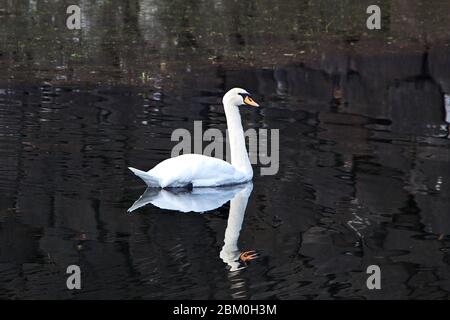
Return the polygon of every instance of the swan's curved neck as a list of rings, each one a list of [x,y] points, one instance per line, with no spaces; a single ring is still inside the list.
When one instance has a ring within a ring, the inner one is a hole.
[[[231,156],[231,163],[235,168],[251,178],[253,176],[253,172],[246,147],[244,133],[241,121],[241,119],[238,107],[232,104],[225,102],[224,106],[227,122],[228,133],[230,146]]]

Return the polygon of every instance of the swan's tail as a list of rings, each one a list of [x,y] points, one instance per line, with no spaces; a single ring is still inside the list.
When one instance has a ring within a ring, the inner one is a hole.
[[[140,178],[146,183],[148,187],[159,187],[160,185],[159,179],[151,175],[147,172],[131,167],[128,167],[134,174]]]

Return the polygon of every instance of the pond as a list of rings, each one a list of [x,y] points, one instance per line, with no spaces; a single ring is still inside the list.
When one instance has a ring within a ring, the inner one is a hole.
[[[156,1],[147,6],[138,1],[128,1],[125,8],[112,1],[101,4],[85,4],[92,21],[74,37],[65,29],[53,48],[47,29],[60,30],[63,18],[44,23],[53,10],[45,2],[19,1],[22,7],[5,6],[0,19],[10,23],[2,31],[0,97],[0,299],[432,299],[448,299],[450,294],[450,142],[449,137],[450,49],[438,27],[423,31],[433,42],[426,45],[394,30],[395,8],[401,8],[402,1],[391,1],[390,30],[375,37],[359,34],[357,27],[337,26],[326,36],[319,22],[315,27],[321,34],[278,38],[264,6],[242,9],[237,3],[224,10],[231,24],[215,28],[213,20],[207,20],[211,31],[194,19],[190,2],[181,7],[171,0],[172,7]],[[169,157],[177,141],[170,141],[173,131],[182,127],[193,133],[195,121],[202,121],[203,128],[227,129],[221,98],[231,87],[244,87],[262,107],[240,111],[244,128],[279,130],[279,168],[275,174],[261,176],[262,163],[255,163],[253,183],[216,191],[187,190],[180,192],[146,190],[146,185],[128,170],[129,166],[147,170]],[[66,267],[77,264],[82,272],[82,290],[66,289]],[[377,264],[381,271],[381,290],[369,290],[366,285],[368,266]],[[29,10],[35,10],[34,19],[40,21],[42,39],[27,40],[22,30],[33,30]],[[187,11],[176,31],[169,8]],[[322,11],[300,1],[297,9],[312,17]],[[248,29],[232,16],[241,12],[253,29]],[[267,18],[266,25],[253,22],[254,17]],[[118,6],[117,12],[106,11],[107,6]],[[281,45],[274,50],[260,43]],[[221,39],[229,39],[217,47],[213,43]],[[195,10],[207,10],[206,1]],[[357,11],[360,4],[348,4]],[[132,212],[127,211],[134,203],[137,208]],[[299,23],[300,31],[310,29]],[[222,10],[219,0],[214,10]]]

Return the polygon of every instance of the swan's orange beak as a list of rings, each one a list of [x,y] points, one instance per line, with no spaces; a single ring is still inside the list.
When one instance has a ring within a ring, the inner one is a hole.
[[[259,254],[252,250],[250,251],[242,252],[239,257],[241,261],[246,262],[248,262],[257,258],[258,258]]]
[[[259,107],[259,103],[258,105],[251,97],[247,95],[246,97],[245,95],[244,102],[245,104],[253,107]]]

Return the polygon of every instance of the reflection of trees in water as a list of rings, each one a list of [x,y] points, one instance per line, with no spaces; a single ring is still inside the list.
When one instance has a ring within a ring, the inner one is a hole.
[[[450,178],[448,144],[442,132],[442,126],[445,122],[443,91],[449,78],[438,71],[448,69],[448,63],[435,53],[426,60],[421,52],[410,55],[396,55],[366,56],[354,54],[324,60],[312,66],[277,68],[272,76],[258,77],[258,86],[271,88],[270,94],[282,96],[299,96],[307,101],[297,103],[299,109],[315,113],[319,122],[314,139],[319,146],[320,154],[309,147],[312,142],[303,137],[304,142],[297,146],[297,156],[281,156],[283,163],[279,176],[290,180],[286,168],[307,166],[308,170],[299,169],[302,180],[314,189],[314,202],[323,207],[319,226],[314,226],[303,233],[302,254],[313,259],[309,263],[315,266],[320,273],[348,272],[374,263],[373,259],[386,250],[392,252],[384,259],[375,259],[387,270],[391,270],[389,277],[399,276],[399,269],[412,271],[412,280],[420,276],[420,272],[407,263],[414,261],[424,266],[438,266],[441,271],[449,269],[440,257],[419,256],[423,243],[416,242],[420,248],[403,251],[411,237],[421,237],[421,233],[431,233],[430,238],[443,240],[450,232],[448,215],[444,214],[450,205],[447,194]],[[310,104],[321,100],[321,107],[333,99],[331,88],[336,78],[341,79],[342,99],[336,110],[328,111]],[[285,137],[295,136],[295,132],[288,127],[280,129]],[[353,238],[343,227],[346,223],[355,232]],[[406,261],[405,267],[393,265],[394,261]],[[434,251],[446,243],[433,242]],[[408,231],[394,231],[397,225],[404,226]],[[424,63],[435,67],[431,70],[423,67]],[[407,286],[398,291],[406,294]],[[445,281],[445,277],[440,276],[436,281]],[[353,242],[356,248],[349,251]],[[307,159],[312,159],[313,164],[308,164]],[[439,56],[446,56],[444,49]],[[292,180],[293,185],[299,181]],[[415,286],[412,281],[408,285]],[[279,92],[280,84],[283,90]]]
[[[65,26],[65,9],[71,1],[61,1],[56,4],[50,2],[25,0],[12,1],[2,0],[4,11],[0,12],[3,28],[0,37],[4,62],[18,71],[29,73],[40,78],[45,77],[53,79],[56,69],[69,80],[97,78],[103,75],[102,79],[124,79],[137,83],[142,72],[159,73],[158,67],[161,62],[170,62],[169,70],[182,66],[188,61],[200,66],[225,61],[242,64],[255,62],[261,65],[273,65],[285,60],[284,53],[296,60],[315,59],[323,46],[339,47],[349,43],[367,53],[377,49],[401,48],[409,43],[416,47],[415,43],[432,45],[434,41],[448,38],[449,21],[442,6],[447,7],[448,3],[430,3],[423,7],[412,5],[401,0],[382,1],[385,30],[368,34],[365,28],[366,8],[369,2],[345,1],[330,5],[328,1],[226,1],[187,1],[173,0],[81,1],[82,15],[82,29],[78,31],[67,30]],[[304,57],[299,51],[306,52]]]

